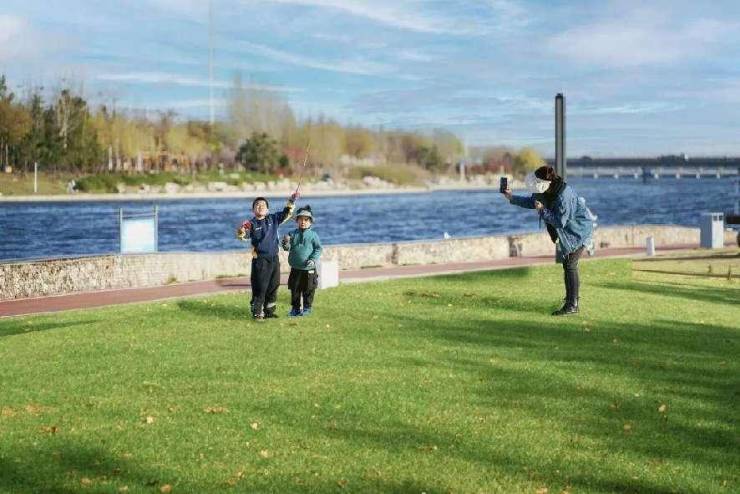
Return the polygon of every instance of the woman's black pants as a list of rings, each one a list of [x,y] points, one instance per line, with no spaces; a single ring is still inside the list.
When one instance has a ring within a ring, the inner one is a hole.
[[[574,306],[578,306],[579,292],[579,286],[580,284],[578,268],[579,261],[584,250],[583,246],[564,257],[563,263],[565,287],[566,291],[566,304],[570,304]]]

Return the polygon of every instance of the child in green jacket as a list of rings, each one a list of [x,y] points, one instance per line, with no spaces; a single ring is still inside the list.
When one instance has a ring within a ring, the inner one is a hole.
[[[317,234],[311,230],[313,218],[311,209],[308,205],[299,209],[296,215],[296,221],[298,228],[283,237],[282,244],[283,249],[289,252],[288,262],[291,267],[288,283],[288,287],[291,291],[291,299],[292,309],[289,314],[290,317],[307,316],[311,314],[314,295],[318,282],[318,276],[316,265],[322,251],[321,243]],[[301,311],[301,301],[304,305]]]

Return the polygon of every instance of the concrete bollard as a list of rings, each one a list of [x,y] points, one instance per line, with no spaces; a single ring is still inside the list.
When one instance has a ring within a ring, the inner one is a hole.
[[[654,256],[655,254],[655,241],[653,236],[648,236],[646,239],[646,255],[649,256]]]
[[[326,260],[328,261],[320,261],[318,266],[319,282],[318,289],[324,289],[338,286],[339,282],[338,267],[338,262],[336,261]]]

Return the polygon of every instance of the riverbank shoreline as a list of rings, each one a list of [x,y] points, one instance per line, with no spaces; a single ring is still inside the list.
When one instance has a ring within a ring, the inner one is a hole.
[[[259,196],[272,198],[286,197],[291,194],[294,190],[280,189],[271,190],[228,192],[158,193],[83,193],[48,195],[26,195],[10,196],[0,195],[0,203],[49,202],[90,202],[113,201],[160,201],[164,200],[217,199],[247,199]],[[469,184],[446,184],[438,186],[418,187],[381,188],[351,189],[301,190],[301,197],[307,198],[320,197],[342,197],[360,195],[420,194],[438,191],[488,191],[498,193],[498,188],[492,185]]]
[[[104,290],[164,286],[178,283],[250,276],[252,254],[248,249],[240,249],[223,251],[159,252],[142,254],[112,254],[5,262],[0,262],[0,300],[8,300]],[[447,265],[457,263],[484,262],[525,257],[546,256],[554,263],[554,247],[547,233],[539,231],[527,233],[513,233],[475,237],[359,244],[334,244],[325,246],[322,256],[323,261],[335,261],[340,271],[395,267],[405,269],[409,266]],[[647,238],[652,237],[655,247],[660,250],[670,248],[697,248],[700,243],[700,229],[696,228],[668,225],[623,225],[596,229],[594,239],[597,252],[606,249],[638,249],[644,252]],[[287,275],[290,268],[286,252],[280,252],[280,270]],[[735,232],[724,232],[724,244],[730,248],[735,242]]]

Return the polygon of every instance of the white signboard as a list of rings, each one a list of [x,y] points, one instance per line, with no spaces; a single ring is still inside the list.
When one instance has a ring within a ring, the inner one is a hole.
[[[153,216],[128,218],[120,217],[121,252],[122,254],[135,253],[149,253],[157,251],[157,216],[155,212]]]

